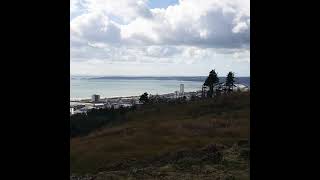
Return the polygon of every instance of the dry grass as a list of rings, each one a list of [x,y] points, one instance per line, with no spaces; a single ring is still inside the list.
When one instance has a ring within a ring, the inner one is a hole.
[[[132,159],[144,159],[185,148],[199,148],[211,143],[221,143],[230,146],[240,140],[249,138],[250,102],[250,94],[246,93],[242,93],[220,98],[215,100],[209,100],[193,102],[186,104],[162,105],[154,105],[138,111],[128,113],[129,122],[115,127],[102,129],[87,136],[71,139],[70,152],[71,167],[70,171],[73,173],[94,173],[106,169],[109,165],[120,161]]]

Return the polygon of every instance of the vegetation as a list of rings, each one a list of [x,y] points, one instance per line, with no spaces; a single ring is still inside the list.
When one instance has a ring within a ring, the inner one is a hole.
[[[140,103],[141,102],[144,104],[149,102],[148,94],[146,91],[145,93],[141,95],[139,101],[140,99]]]
[[[78,114],[71,116],[70,125],[71,142],[70,147],[70,170],[73,175],[70,179],[77,179],[82,175],[87,174],[86,179],[174,179],[202,179],[249,179],[250,146],[249,142],[250,106],[250,92],[233,92],[235,80],[233,71],[228,73],[224,86],[220,83],[216,72],[212,69],[204,83],[209,89],[207,98],[199,98],[193,95],[188,102],[185,96],[175,99],[169,99],[158,96],[150,96],[146,93],[142,94],[139,99],[143,104],[141,108],[134,107],[130,108],[92,110],[85,114]],[[229,95],[212,96],[220,94],[219,90],[227,91]],[[218,86],[215,91],[214,86]]]
[[[85,136],[92,132],[101,128],[115,126],[113,125],[120,124],[126,122],[129,118],[128,113],[136,110],[136,106],[134,106],[129,108],[121,107],[119,109],[109,108],[111,109],[104,108],[106,109],[94,109],[90,110],[86,113],[75,114],[70,117],[70,137]],[[148,98],[147,92],[140,96],[142,97],[144,104],[142,108],[149,108],[153,104],[160,104],[164,105],[181,104],[187,102],[186,97],[176,98],[178,99],[172,99],[162,98],[158,96]],[[197,98],[195,97],[192,99],[194,100]]]
[[[75,137],[70,139],[70,173],[81,175],[89,173],[97,179],[215,179],[249,179],[249,170],[250,148],[249,144],[250,104],[250,92],[234,92],[227,96],[199,100],[195,98],[191,101],[184,102],[180,101],[172,102],[169,107],[167,103],[149,103],[138,109],[132,110],[122,110],[126,112],[118,115],[118,119],[124,119],[123,123],[114,123],[99,129],[83,137]]]
[[[235,81],[234,73],[233,72],[229,72],[227,75],[226,82],[227,91],[229,91],[229,92],[233,90],[234,85]]]
[[[122,107],[118,109],[93,109],[87,112],[88,113],[77,114],[70,116],[70,135],[71,137],[82,136],[86,135],[93,131],[103,127],[110,126],[126,121],[127,117],[126,116],[127,113],[134,110],[135,108],[136,107],[128,108],[122,108]]]
[[[219,79],[217,73],[216,74],[215,70],[211,70],[213,71],[210,71],[209,75],[206,80],[205,79],[204,85],[209,87],[208,96],[208,97],[212,97],[213,95],[213,89],[216,84],[219,83]]]

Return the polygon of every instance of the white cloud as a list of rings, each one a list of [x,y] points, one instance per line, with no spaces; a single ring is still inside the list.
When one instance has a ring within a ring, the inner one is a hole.
[[[70,0],[70,12],[73,17],[70,22],[70,34],[71,62],[86,62],[90,66],[111,63],[129,62],[134,63],[167,63],[190,64],[207,61],[223,54],[228,57],[234,59],[234,62],[250,62],[250,5],[249,0],[180,0],[178,4],[163,8],[149,9],[147,0],[119,0],[115,1],[111,0]]]
[[[239,22],[233,27],[232,31],[233,33],[237,33],[246,32],[249,28],[249,27],[248,23],[244,22]]]
[[[118,26],[114,22],[110,21],[108,17],[103,14],[103,13],[98,12],[96,13],[91,13],[83,14],[73,19],[70,24],[70,29],[71,35],[74,39],[76,37],[83,40],[83,41],[92,42],[102,42],[108,44],[116,43],[119,42],[120,38],[120,30]]]
[[[95,0],[83,0],[86,8],[89,12],[103,12],[109,16],[114,16],[118,17],[121,21],[126,22],[128,22],[137,17],[150,17],[151,15],[150,10],[147,5],[147,0]]]
[[[232,56],[232,58],[233,58],[235,62],[242,63],[247,63],[249,66],[250,60],[250,51],[248,50],[238,50],[234,52]]]
[[[161,44],[180,45],[193,45],[217,47],[246,47],[249,42],[250,24],[250,15],[247,7],[241,3],[242,1],[226,1],[182,0],[179,5],[170,6],[166,9],[148,9],[145,1],[119,0],[120,1],[97,0],[87,0],[88,13],[80,15],[71,21],[71,33],[83,33],[86,37],[88,41],[100,41],[106,43],[111,43],[103,37],[115,37],[112,42],[122,39],[122,43],[149,45]],[[119,19],[124,19],[128,18],[128,23],[116,22]],[[142,9],[144,10],[149,13],[142,13]]]

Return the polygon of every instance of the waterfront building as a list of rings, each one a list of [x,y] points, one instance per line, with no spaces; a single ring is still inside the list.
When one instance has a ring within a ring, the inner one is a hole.
[[[93,97],[91,98],[92,102],[99,102],[100,100],[100,95],[95,94],[91,96]]]
[[[180,84],[180,95],[184,95],[184,84]]]
[[[97,109],[100,109],[105,107],[105,104],[103,103],[97,103],[93,104],[93,107]]]
[[[72,106],[70,109],[70,115],[73,115],[74,113],[74,108]]]

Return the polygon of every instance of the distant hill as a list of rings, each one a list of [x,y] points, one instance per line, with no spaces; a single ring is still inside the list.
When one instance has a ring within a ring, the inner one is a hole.
[[[160,77],[152,76],[106,76],[102,77],[94,77],[89,79],[116,79],[133,80],[173,80],[190,81],[204,81],[206,77],[204,76],[158,76]]]
[[[104,76],[102,77],[84,77],[84,79],[94,79],[92,80],[99,79],[112,79],[131,80],[170,80],[187,81],[200,81],[204,82],[207,77],[208,76],[156,76],[158,77],[154,76]],[[250,77],[236,77],[237,83],[244,84],[248,86],[250,86]],[[220,77],[220,81],[225,81],[225,77]]]

